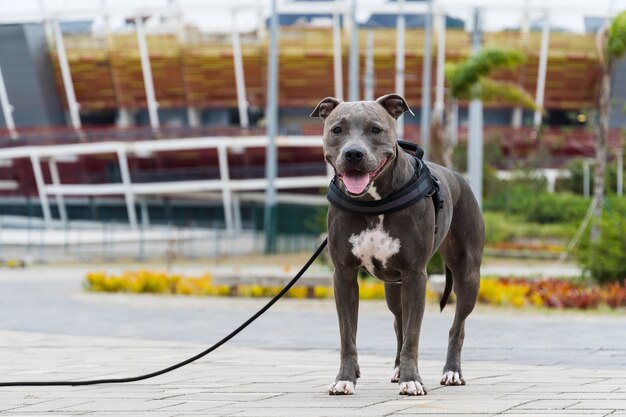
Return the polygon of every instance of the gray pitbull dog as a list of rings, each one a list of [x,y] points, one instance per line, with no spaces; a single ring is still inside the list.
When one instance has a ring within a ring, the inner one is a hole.
[[[426,390],[418,369],[419,334],[424,311],[427,279],[426,264],[438,249],[443,258],[446,268],[446,288],[440,304],[443,310],[453,284],[456,297],[456,312],[449,336],[447,359],[443,370],[442,385],[464,385],[461,363],[461,352],[464,339],[464,323],[476,304],[480,281],[479,272],[484,241],[484,225],[480,209],[470,187],[461,175],[433,163],[426,164],[440,183],[440,192],[445,204],[436,217],[432,198],[426,197],[406,208],[384,215],[362,215],[340,210],[331,205],[327,217],[329,251],[334,267],[334,291],[340,331],[340,367],[337,377],[329,389],[329,394],[353,394],[356,382],[360,375],[356,344],[359,297],[357,274],[360,267],[384,282],[386,302],[395,317],[394,325],[397,338],[397,353],[391,382],[399,382],[399,393],[406,395],[426,395]],[[324,98],[310,115],[324,120],[323,148],[325,160],[335,168],[339,188],[353,199],[368,201],[382,199],[406,185],[414,177],[416,160],[398,146],[395,133],[396,119],[409,109],[405,99],[396,94],[389,94],[372,101],[344,102],[334,98]]]

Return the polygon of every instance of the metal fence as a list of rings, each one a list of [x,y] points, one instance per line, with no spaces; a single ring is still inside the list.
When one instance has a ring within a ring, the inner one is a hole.
[[[228,256],[263,253],[264,247],[264,238],[263,231],[251,229],[234,233],[224,230],[223,226],[207,227],[181,226],[160,226],[140,227],[134,230],[129,228],[128,224],[120,222],[72,222],[65,226],[59,223],[57,227],[45,228],[42,220],[3,216],[0,220],[0,261],[17,260],[27,263],[38,263],[106,260],[127,261],[142,261],[152,259],[165,260],[170,263],[179,260],[212,259]],[[278,252],[283,253],[308,251],[315,247],[318,238],[311,235],[297,234],[295,235],[279,235],[277,244]]]

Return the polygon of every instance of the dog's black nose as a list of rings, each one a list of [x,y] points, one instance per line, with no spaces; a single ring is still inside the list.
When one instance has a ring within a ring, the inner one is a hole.
[[[351,149],[347,149],[344,153],[344,157],[347,161],[352,162],[356,162],[361,161],[364,157],[364,152],[357,148],[349,148]]]

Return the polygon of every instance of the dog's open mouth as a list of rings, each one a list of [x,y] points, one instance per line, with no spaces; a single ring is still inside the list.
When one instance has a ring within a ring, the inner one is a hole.
[[[337,174],[338,178],[343,182],[348,192],[353,195],[357,196],[363,194],[367,189],[369,185],[382,170],[388,158],[386,158],[371,172],[365,172],[357,170],[352,170]]]

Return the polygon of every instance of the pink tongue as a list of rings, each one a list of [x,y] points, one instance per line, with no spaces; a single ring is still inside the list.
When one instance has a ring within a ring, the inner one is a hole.
[[[369,173],[362,173],[352,172],[350,173],[345,173],[342,179],[346,187],[350,193],[355,194],[359,194],[363,193],[369,182]]]

